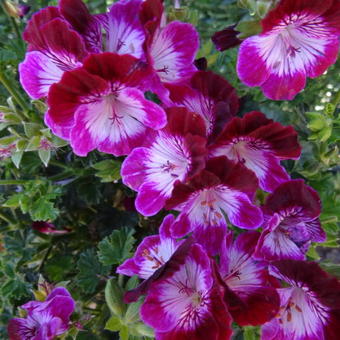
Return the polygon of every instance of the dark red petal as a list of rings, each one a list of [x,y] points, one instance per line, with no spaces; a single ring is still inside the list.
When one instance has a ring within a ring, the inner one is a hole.
[[[73,56],[78,60],[81,61],[87,54],[82,37],[76,32],[70,29],[68,24],[63,20],[59,18],[55,18],[39,28],[41,29],[40,38],[42,39],[43,45],[41,46],[36,45],[38,49],[42,51],[46,50],[51,51],[56,59],[60,53],[60,56],[66,58],[61,60],[64,64],[68,65],[66,61],[69,55],[71,60]]]
[[[314,15],[316,17],[320,16],[329,9],[333,2],[333,0],[312,0],[314,1],[306,0],[298,0],[300,1],[292,0],[281,0],[277,6],[267,14],[267,16],[263,19],[261,23],[263,28],[263,32],[266,32],[270,30],[275,26],[279,25],[283,19],[287,17],[292,14],[297,14],[297,15],[306,13]]]
[[[166,129],[172,134],[176,135],[185,136],[189,134],[205,137],[206,135],[206,131],[205,124],[201,116],[194,113],[190,112],[185,108],[181,107],[173,107],[166,110],[168,119],[168,123]]]
[[[242,41],[243,40],[238,39],[237,36],[240,32],[239,32],[234,29],[236,25],[233,25],[215,33],[211,38],[214,44],[216,49],[220,51],[224,51],[231,48],[238,46]]]
[[[76,30],[80,33],[84,34],[92,23],[93,19],[86,6],[82,0],[59,0],[59,7],[61,13],[65,18],[73,27]]]
[[[251,289],[246,293],[238,294],[225,286],[225,291],[224,300],[228,307],[228,309],[232,316],[235,322],[242,326],[251,325],[255,326],[263,324],[273,318],[277,314],[280,304],[280,298],[275,288],[269,287],[256,287]]]
[[[295,207],[300,207],[304,209],[298,214],[303,217],[308,218],[311,220],[316,218],[320,215],[321,211],[321,202],[318,193],[312,188],[306,185],[302,179],[297,179],[288,181],[282,184],[271,194],[267,198],[266,203],[264,207],[265,213],[269,212],[273,213],[283,211],[290,208]]]
[[[224,184],[228,187],[245,193],[252,199],[258,187],[258,180],[255,174],[241,163],[240,162],[236,163],[228,159],[224,156],[220,156],[209,159],[206,164],[206,170],[212,173],[218,177],[222,181],[220,182]]]
[[[145,63],[142,62],[138,59],[130,55],[119,55],[115,53],[106,52],[104,53],[96,54],[92,54],[84,60],[84,69],[93,74],[97,75],[106,80],[111,81],[119,81],[129,86],[138,86],[144,77],[147,77],[148,73],[148,69]]]
[[[30,49],[34,49],[38,46],[40,46],[44,43],[41,37],[42,30],[41,32],[41,26],[56,18],[60,18],[61,16],[57,7],[47,7],[34,14],[28,23],[23,35],[24,40],[28,42],[31,46]]]
[[[216,145],[222,145],[230,142],[234,137],[245,136],[252,137],[259,140],[262,140],[270,145],[276,156],[282,159],[295,159],[299,157],[301,153],[301,147],[298,142],[298,137],[297,133],[292,126],[284,126],[279,123],[267,118],[262,112],[253,111],[246,114],[242,118],[236,117],[231,120],[227,125],[216,141]]]
[[[142,3],[141,9],[139,14],[141,23],[143,24],[147,32],[151,35],[153,35],[157,28],[159,27],[164,8],[163,7],[162,1],[158,0],[147,0]]]
[[[205,160],[208,153],[207,150],[206,145],[207,141],[206,138],[200,136],[188,134],[185,138],[185,144],[187,147],[190,153],[190,159],[191,157],[190,165],[190,169],[188,173],[189,178],[190,177],[196,175],[199,171],[203,170],[205,166]]]
[[[73,116],[76,109],[80,103],[79,97],[99,93],[107,88],[107,82],[101,78],[88,72],[82,68],[71,71],[65,72],[60,82],[51,86],[48,97],[48,104],[50,108],[49,115],[55,123],[67,124],[65,123],[73,120]]]
[[[290,285],[293,281],[294,285],[307,287],[309,292],[316,298],[318,302],[328,308],[331,315],[332,315],[333,311],[339,315],[340,307],[340,283],[338,279],[332,276],[323,270],[321,268],[317,263],[297,260],[281,260],[272,262],[270,266],[274,268],[275,272],[279,273],[280,279],[289,280]],[[334,325],[330,325],[330,327],[334,327]]]
[[[184,184],[179,181],[174,183],[174,187],[171,198],[166,201],[165,208],[169,210],[188,200],[191,194],[199,190],[215,186],[222,183],[217,176],[210,172],[203,169],[201,172],[191,178],[188,184]]]

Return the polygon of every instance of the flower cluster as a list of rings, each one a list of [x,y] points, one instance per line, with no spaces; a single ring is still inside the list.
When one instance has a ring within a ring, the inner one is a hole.
[[[75,303],[68,291],[64,287],[59,287],[52,290],[45,301],[31,301],[21,306],[22,309],[26,311],[27,314],[25,318],[15,318],[11,320],[8,326],[9,340],[28,340],[32,339],[39,340],[51,340],[58,336],[63,334],[69,327],[70,317],[73,312],[75,307]]]
[[[75,155],[84,156],[94,149],[117,156],[126,156],[121,169],[122,182],[137,193],[136,210],[145,216],[153,216],[163,209],[177,211],[176,215],[166,215],[157,235],[145,237],[134,256],[118,267],[117,272],[129,276],[137,275],[144,280],[141,285],[126,295],[126,301],[134,301],[141,295],[147,295],[140,311],[142,320],[156,330],[156,339],[230,339],[232,319],[240,325],[263,325],[262,339],[336,339],[340,309],[339,298],[340,284],[314,264],[304,261],[311,242],[324,242],[325,234],[320,224],[321,203],[317,193],[300,179],[291,179],[280,161],[300,158],[301,151],[296,130],[267,118],[262,112],[252,111],[238,118],[239,101],[235,91],[226,80],[210,71],[197,70],[194,63],[199,44],[198,34],[192,25],[176,21],[167,23],[161,0],[121,0],[112,5],[108,13],[91,15],[82,0],[59,0],[59,7],[48,7],[33,15],[24,33],[29,51],[19,69],[21,84],[33,99],[46,98],[48,106],[44,121],[57,136],[69,141]],[[267,94],[275,99],[290,98],[302,89],[305,77],[319,75],[334,61],[338,44],[331,13],[339,2],[329,0],[325,6],[313,0],[310,7],[305,1],[293,6],[291,1],[283,0],[264,21],[265,31],[261,35],[247,39],[241,45],[238,66],[239,77],[250,86],[261,85]],[[256,194],[259,189],[269,193],[264,203],[260,204]],[[13,321],[9,329],[20,334],[22,321]],[[229,231],[228,225],[248,230],[242,233]],[[61,334],[64,323],[60,322],[52,336]],[[300,75],[298,83],[291,87],[296,72]],[[28,320],[38,309],[25,308],[29,311]],[[312,11],[312,16],[303,10],[308,6]],[[47,301],[38,308],[49,308]],[[328,38],[320,41],[318,34]],[[254,61],[260,68],[255,72]],[[286,59],[277,61],[276,55]],[[159,99],[151,101],[154,94]]]

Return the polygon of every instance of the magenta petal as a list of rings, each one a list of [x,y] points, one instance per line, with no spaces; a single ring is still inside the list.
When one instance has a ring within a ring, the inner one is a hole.
[[[248,86],[260,86],[267,80],[270,75],[269,71],[267,67],[266,62],[261,55],[260,48],[261,41],[261,37],[257,36],[253,36],[248,38],[240,45],[237,64],[237,72],[240,79],[243,82]],[[256,65],[256,67],[253,66]]]
[[[306,69],[308,77],[314,78],[320,76],[326,71],[328,67],[335,63],[338,55],[339,49],[339,37],[330,35],[325,46],[325,51],[317,57],[315,64]]]
[[[144,56],[143,45],[145,38],[145,34],[142,26],[136,13],[138,13],[140,9],[142,1],[140,0],[122,0],[113,4],[109,12],[106,16],[106,20],[102,22],[107,34],[107,41],[106,50],[110,52],[115,52],[121,54],[129,54],[141,59]]]
[[[271,74],[267,79],[262,85],[263,93],[269,98],[275,100],[293,100],[297,93],[303,90],[306,84],[306,75],[302,72],[297,71],[292,74],[285,74],[280,76],[276,74]]]
[[[236,226],[247,229],[253,229],[257,228],[262,224],[263,220],[262,212],[259,208],[252,204],[246,194],[239,192],[234,192],[225,192],[221,198],[223,200],[220,204],[221,208],[225,211],[229,218],[230,222]]]
[[[131,111],[130,115],[141,122],[146,126],[157,130],[166,126],[167,120],[165,111],[158,105],[150,101],[145,99],[143,92],[134,88],[126,88],[120,92],[120,100],[128,105],[131,105]]]
[[[149,159],[150,155],[149,149],[142,147],[138,148],[134,148],[132,151],[124,161],[122,165],[121,172],[122,179],[124,184],[128,186],[134,190],[138,190],[139,188],[145,180],[146,174],[146,169],[144,164],[147,159]]]
[[[58,82],[62,78],[63,71],[52,59],[41,53],[37,51],[28,52],[25,59],[19,66],[20,81],[23,87],[30,97],[34,99],[38,99],[47,96],[50,86],[54,83]]]
[[[148,182],[143,184],[142,184],[140,188],[135,202],[136,208],[142,215],[146,216],[150,216],[154,215],[160,211],[164,206],[167,197],[162,194],[162,192],[157,189],[157,183]]]
[[[153,62],[153,67],[158,74],[162,82],[175,83],[181,83],[190,78],[192,74],[196,71],[194,64],[195,56],[199,46],[199,39],[198,34],[194,27],[190,24],[173,21],[164,28],[159,31],[154,38],[149,51],[151,57]]]
[[[171,229],[171,233],[173,237],[178,238],[185,236],[191,231],[193,230],[193,227],[189,218],[187,214],[183,213],[181,213],[178,217],[175,222],[172,226]]]
[[[47,111],[45,115],[44,120],[45,124],[50,128],[55,135],[65,140],[69,140],[72,127],[73,127],[73,121],[72,121],[67,124],[63,124],[63,125],[55,123],[53,119],[51,117],[49,113],[49,111]]]
[[[301,251],[299,247],[288,237],[282,232],[277,231],[270,232],[266,230],[262,232],[254,256],[255,258],[270,261],[284,259],[288,259],[305,260],[305,255]]]
[[[198,243],[202,245],[202,246],[206,251],[209,255],[213,256],[217,254],[225,237],[226,232],[227,228],[225,221],[222,221],[218,224],[212,224],[208,225],[202,224],[195,226],[194,236]]]

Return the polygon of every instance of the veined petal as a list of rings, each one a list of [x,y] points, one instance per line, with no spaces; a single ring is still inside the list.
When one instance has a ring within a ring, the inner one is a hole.
[[[237,72],[240,80],[248,86],[252,87],[256,86],[260,86],[269,78],[270,74],[270,70],[267,65],[265,60],[262,56],[260,48],[262,40],[260,36],[253,36],[248,38],[241,43],[239,50],[237,64]],[[256,71],[255,73],[254,66],[256,64]]]
[[[198,34],[192,25],[186,23],[182,23],[174,21],[169,24],[163,29],[159,30],[154,37],[151,45],[149,51],[150,56],[152,60],[154,70],[156,71],[162,82],[171,83],[181,83],[190,78],[196,69],[193,63],[199,46]]]
[[[19,66],[20,81],[23,87],[30,97],[34,99],[39,99],[47,96],[49,89],[51,85],[58,82],[61,78],[64,72],[53,60],[40,52],[36,51],[28,52],[25,59]]]
[[[270,151],[267,151],[267,146],[259,141],[245,138],[234,139],[234,142],[217,148],[212,151],[212,156],[227,156],[231,161],[240,162],[255,173],[257,178],[258,178],[260,187],[267,192],[271,192],[279,185],[290,179],[289,175],[281,165],[279,159],[274,156]]]
[[[212,272],[209,259],[201,247],[197,245],[193,245],[190,252],[185,261],[172,275],[168,275],[168,277],[153,283],[149,293],[141,309],[141,314],[143,321],[155,328],[157,335],[160,339],[169,339],[173,338],[180,339],[203,339],[201,330],[205,330],[213,339],[228,339],[230,334],[229,328],[227,326],[230,321],[224,305],[221,301],[218,291],[213,289],[213,283]],[[220,312],[224,317],[225,326],[220,325],[221,317],[217,317],[217,312]],[[214,301],[219,299],[219,305]],[[216,311],[212,310],[215,305]]]
[[[257,246],[255,254],[254,253],[255,258],[270,261],[282,259],[291,259],[304,260],[305,256],[298,246],[290,239],[291,238],[278,230],[270,232],[266,230],[262,232],[262,233]]]
[[[309,339],[313,340],[322,339],[337,340],[340,327],[339,328],[338,320],[340,308],[340,298],[339,300],[340,285],[337,279],[332,277],[321,269],[316,263],[303,261],[285,260],[273,262],[270,266],[270,274],[284,281],[291,286],[287,288],[278,289],[281,299],[281,307],[277,317],[263,326],[262,339],[269,340],[277,339],[282,340],[289,338],[293,340],[300,340]]]
[[[305,87],[306,77],[315,77],[320,75],[331,65],[335,62],[339,46],[338,37],[339,33],[333,19],[329,15],[329,11],[325,17],[322,12],[327,11],[332,2],[326,0],[324,7],[319,0],[311,5],[304,1],[295,6],[290,0],[286,0],[279,3],[277,7],[269,13],[262,23],[264,29],[262,34],[248,38],[241,45],[237,68],[240,79],[250,86],[261,86],[265,96],[275,100],[290,100]]]
[[[93,16],[89,12],[86,6],[82,0],[59,0],[59,5],[60,11],[64,18],[71,24],[73,28],[83,36],[86,44],[87,49],[93,53],[97,53],[102,51],[102,39],[101,26],[99,21]]]
[[[134,148],[128,156],[124,161],[122,165],[121,172],[122,179],[124,184],[128,186],[132,189],[138,191],[139,188],[145,180],[146,174],[145,161],[150,158],[150,149],[143,147],[137,147],[139,148]]]
[[[136,89],[126,88],[120,91],[117,99],[112,95],[103,96],[98,100],[88,104],[83,104],[77,109],[75,117],[75,124],[72,130],[71,137],[71,144],[75,152],[80,155],[84,156],[90,151],[96,148],[100,151],[117,155],[128,154],[134,147],[143,145],[148,131],[146,127],[151,125],[155,128],[164,126],[166,121],[164,112],[159,106],[144,99],[143,93]]]
[[[106,51],[115,52],[119,54],[129,54],[141,59],[144,56],[143,45],[145,38],[145,34],[142,26],[136,13],[138,13],[140,9],[142,1],[140,0],[122,0],[114,4],[113,4],[109,12],[106,16],[107,20],[103,22],[107,35]]]

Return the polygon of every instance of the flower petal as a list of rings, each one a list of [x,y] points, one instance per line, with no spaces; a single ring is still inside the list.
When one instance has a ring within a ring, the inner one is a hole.
[[[32,99],[39,99],[47,96],[49,89],[51,85],[58,82],[61,78],[64,72],[53,60],[40,52],[36,51],[28,52],[25,59],[19,66],[20,81],[24,89],[29,95]]]
[[[158,32],[154,38],[150,47],[149,52],[153,63],[153,67],[157,73],[162,82],[175,83],[182,83],[186,80],[189,79],[196,69],[193,63],[199,46],[198,34],[192,25],[174,21],[169,24]]]
[[[122,0],[114,4],[113,4],[109,12],[106,16],[106,20],[103,24],[106,31],[107,39],[106,50],[110,52],[115,52],[121,54],[129,54],[141,59],[144,56],[143,45],[145,38],[145,34],[142,26],[136,13],[138,13],[140,9],[142,1],[140,0]]]

